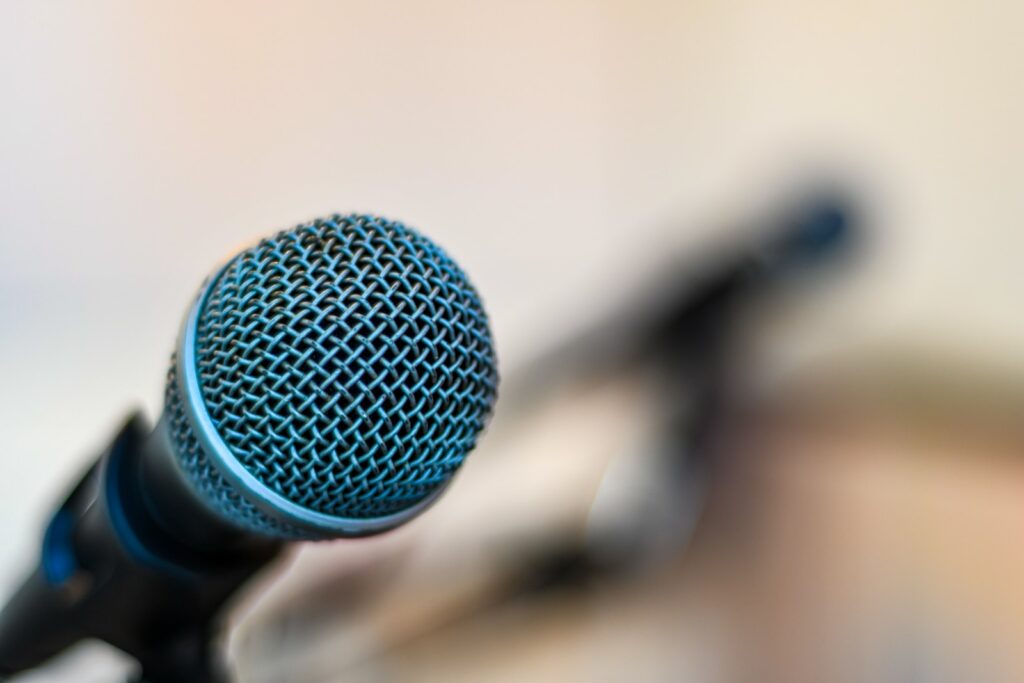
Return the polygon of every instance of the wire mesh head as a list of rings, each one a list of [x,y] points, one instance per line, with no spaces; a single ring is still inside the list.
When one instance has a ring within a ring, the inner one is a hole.
[[[185,400],[200,401],[230,456],[261,484],[307,511],[344,519],[367,520],[402,514],[429,498],[448,482],[474,445],[493,407],[497,381],[495,357],[486,315],[477,294],[463,272],[438,246],[400,223],[365,215],[331,216],[280,233],[239,254],[215,278],[198,304],[192,356],[201,397],[184,396],[173,366],[167,392],[168,425],[179,460],[198,491],[232,520],[254,530],[284,537],[316,536],[277,518],[233,489],[212,464],[182,407]]]

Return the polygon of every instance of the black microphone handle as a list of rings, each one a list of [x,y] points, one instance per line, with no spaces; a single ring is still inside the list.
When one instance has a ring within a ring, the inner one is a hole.
[[[145,419],[136,414],[130,417],[107,449],[74,488],[50,522],[44,538],[41,562],[0,612],[0,677],[34,668],[81,639],[101,638],[139,661],[143,680],[159,683],[225,680],[226,675],[211,652],[210,641],[216,634],[216,620],[227,600],[253,575],[279,554],[281,543],[239,531],[215,516],[188,488],[170,459],[164,424],[151,431]]]
[[[137,458],[129,459],[124,473],[127,481],[125,501],[133,524],[151,545],[158,546],[161,553],[174,559],[176,563],[186,563],[200,571],[207,571],[211,564],[217,566],[226,559],[278,542],[242,529],[224,518],[203,501],[188,482],[177,461],[170,436],[170,423],[166,412],[153,430],[140,445]]]

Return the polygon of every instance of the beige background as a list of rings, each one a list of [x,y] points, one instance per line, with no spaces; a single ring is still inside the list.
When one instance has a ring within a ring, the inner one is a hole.
[[[878,218],[871,262],[839,290],[828,309],[810,311],[794,359],[884,339],[950,346],[1021,369],[1024,322],[1020,309],[1024,161],[1023,4],[1011,2],[629,2],[624,0],[487,2],[22,2],[0,3],[0,431],[6,439],[0,457],[0,586],[9,587],[33,560],[42,514],[129,407],[140,401],[152,415],[159,410],[162,379],[177,324],[198,283],[219,259],[267,232],[328,211],[370,210],[406,220],[442,242],[466,267],[487,299],[506,372],[611,303],[668,247],[694,245],[794,178],[839,170],[873,197]]]

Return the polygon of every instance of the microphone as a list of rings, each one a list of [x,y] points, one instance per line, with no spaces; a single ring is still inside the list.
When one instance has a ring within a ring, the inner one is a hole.
[[[140,660],[144,681],[222,680],[208,649],[213,623],[224,602],[251,576],[277,555],[283,542],[365,536],[385,531],[411,520],[439,497],[475,445],[492,412],[498,381],[495,354],[487,317],[478,294],[463,271],[440,247],[402,223],[368,215],[351,214],[319,219],[276,234],[235,256],[207,280],[184,320],[167,377],[164,412],[153,430],[134,415],[61,506],[46,531],[40,565],[0,614],[0,674],[11,674],[37,665],[81,638],[100,637]]]

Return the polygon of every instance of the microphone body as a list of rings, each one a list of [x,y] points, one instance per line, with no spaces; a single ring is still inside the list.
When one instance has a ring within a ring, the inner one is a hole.
[[[59,508],[45,532],[40,564],[0,612],[0,675],[9,675],[38,666],[83,638],[99,638],[137,659],[147,681],[220,681],[226,676],[210,647],[219,611],[239,587],[278,555],[284,543],[235,529],[202,509],[193,494],[184,490],[182,480],[167,471],[161,425],[151,432],[142,415],[133,415]],[[154,516],[143,497],[151,495],[168,517],[163,521]]]
[[[497,371],[488,322],[477,294],[462,271],[438,246],[400,223],[362,215],[332,216],[284,231],[237,255],[209,279],[185,318],[168,375],[163,414],[154,429],[139,415],[132,416],[54,514],[44,536],[41,563],[0,613],[0,676],[37,666],[82,638],[101,638],[140,662],[142,681],[224,681],[226,674],[209,645],[222,607],[247,580],[276,557],[286,542],[362,536],[386,531],[417,516],[443,492],[487,423],[496,394]]]

